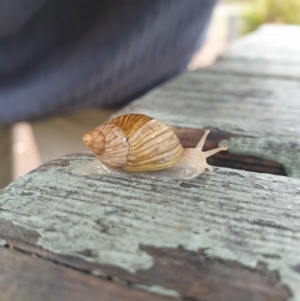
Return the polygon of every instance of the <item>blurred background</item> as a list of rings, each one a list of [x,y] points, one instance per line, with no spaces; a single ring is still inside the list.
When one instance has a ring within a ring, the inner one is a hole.
[[[219,3],[215,9],[210,27],[205,44],[199,52],[195,54],[188,67],[189,71],[205,67],[214,63],[220,53],[224,51],[229,44],[242,35],[248,34],[255,30],[262,24],[267,23],[300,24],[300,0],[224,0]],[[36,144],[30,123],[17,123],[13,129],[13,175],[14,179],[18,178],[41,164],[41,158]]]

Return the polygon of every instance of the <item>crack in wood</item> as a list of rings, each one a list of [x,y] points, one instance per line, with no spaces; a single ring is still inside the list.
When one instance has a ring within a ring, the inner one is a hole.
[[[295,231],[291,228],[281,225],[279,225],[272,221],[270,221],[258,219],[258,220],[251,221],[252,224],[254,224],[265,227],[273,228],[275,229],[289,231],[293,232]]]
[[[257,172],[274,174],[281,175],[287,175],[282,164],[271,160],[267,160],[263,158],[253,156],[245,155],[232,154],[229,152],[221,152],[207,159],[207,161],[210,165],[223,167],[227,167],[244,170]],[[210,129],[210,133],[208,137],[204,146],[204,151],[206,151],[218,147],[220,142],[226,140],[227,142],[231,138],[254,138],[254,137],[246,135],[235,134],[215,128],[207,126],[201,129],[186,128],[175,126],[171,126],[172,129],[178,137],[180,141],[184,148],[194,148],[200,140],[206,129]]]

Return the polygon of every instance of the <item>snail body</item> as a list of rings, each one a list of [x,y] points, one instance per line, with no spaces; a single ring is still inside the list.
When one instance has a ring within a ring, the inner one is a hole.
[[[182,179],[189,179],[197,176],[203,173],[206,169],[213,171],[212,167],[206,163],[206,158],[220,151],[228,149],[224,146],[205,152],[201,151],[209,131],[207,129],[196,147],[184,149],[175,133],[165,124],[158,120],[143,114],[128,114],[114,118],[103,124],[86,134],[83,138],[84,143],[90,148],[97,158],[103,163],[107,170],[117,171],[118,170],[134,172],[151,172],[152,175]]]

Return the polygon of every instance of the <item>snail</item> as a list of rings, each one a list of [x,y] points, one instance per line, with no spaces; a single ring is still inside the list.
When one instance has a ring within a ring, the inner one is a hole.
[[[129,172],[149,174],[155,177],[164,177],[176,179],[190,179],[204,173],[205,169],[213,171],[212,167],[206,163],[206,158],[220,151],[228,150],[226,146],[222,146],[205,152],[202,151],[203,145],[210,130],[206,130],[203,136],[195,148],[183,148],[178,138],[169,126],[158,120],[143,114],[126,114],[110,120],[84,135],[83,140],[86,145],[90,148],[97,158],[103,163],[101,171],[125,173]]]

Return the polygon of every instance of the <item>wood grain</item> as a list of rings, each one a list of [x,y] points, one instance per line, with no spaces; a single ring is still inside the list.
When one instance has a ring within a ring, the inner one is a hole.
[[[188,251],[180,247],[173,249],[162,249],[149,246],[140,246],[141,249],[154,257],[154,265],[147,271],[140,270],[135,274],[130,274],[125,271],[112,266],[107,266],[99,264],[91,264],[74,257],[70,257],[58,256],[48,251],[13,240],[8,239],[10,248],[19,250],[31,254],[35,254],[50,261],[74,268],[80,271],[97,274],[110,281],[118,281],[123,280],[124,284],[132,288],[150,288],[154,278],[158,278],[160,286],[169,289],[165,292],[180,292],[185,299],[192,300],[266,300],[287,300],[291,295],[288,289],[281,284],[277,272],[269,271],[264,265],[260,263],[253,269],[245,267],[236,262],[227,260],[221,260],[217,258],[210,258],[205,255],[205,250],[200,250],[196,252]],[[39,270],[41,265],[49,263],[35,260],[32,264],[33,259],[24,257],[25,261],[29,261],[32,271],[27,272],[35,274],[41,272],[34,270],[36,262]],[[68,276],[59,280],[65,283],[72,280],[74,286],[79,286]],[[11,281],[9,286],[14,286],[23,281],[21,277],[16,277],[18,281]],[[50,270],[48,273],[48,278],[55,277],[55,273]],[[18,254],[13,257],[14,264],[20,260]],[[45,285],[49,285],[49,279],[43,279]],[[9,277],[4,276],[6,282],[12,274],[9,272]],[[83,279],[91,280],[84,273]],[[102,281],[104,288],[100,287],[106,291],[105,283]],[[17,272],[15,266],[14,269],[14,276]],[[32,279],[27,282],[29,287]],[[0,263],[2,253],[0,248]],[[104,300],[111,300],[110,297]],[[24,268],[23,263],[20,268]],[[47,294],[44,289],[43,294]],[[84,296],[84,290],[81,295]],[[177,298],[180,298],[179,293]]]
[[[238,39],[231,44],[228,48],[221,56],[216,65],[220,72],[235,73],[253,75],[259,77],[274,77],[291,79],[295,79],[299,80],[300,76],[300,60],[299,56],[300,50],[300,46],[299,39],[295,38],[300,34],[300,26],[277,24],[268,24],[262,26],[254,32]]]
[[[87,300],[98,300],[113,301],[126,300],[130,301],[134,300],[145,301],[166,301],[171,299],[152,294],[113,282],[101,279],[94,276],[76,271],[41,259],[4,248],[0,248],[0,301],[19,301],[32,300],[37,301],[41,300],[45,301],[68,300],[78,301]]]
[[[95,175],[79,176],[72,174],[73,169],[92,160],[91,156],[77,154],[52,161],[20,179],[0,193],[0,218],[12,223],[10,227],[2,227],[1,236],[13,247],[74,268],[83,271],[94,272],[108,278],[115,277],[144,288],[161,287],[164,292],[175,292],[179,297],[195,300],[240,300],[243,294],[245,300],[287,300],[291,293],[295,301],[300,295],[299,285],[300,277],[297,267],[299,263],[300,211],[300,199],[299,180],[290,178],[219,168],[213,173],[207,173],[191,181],[170,181],[136,177],[128,178],[121,175],[116,177]],[[26,236],[21,228],[32,231],[31,240],[26,241]]]

